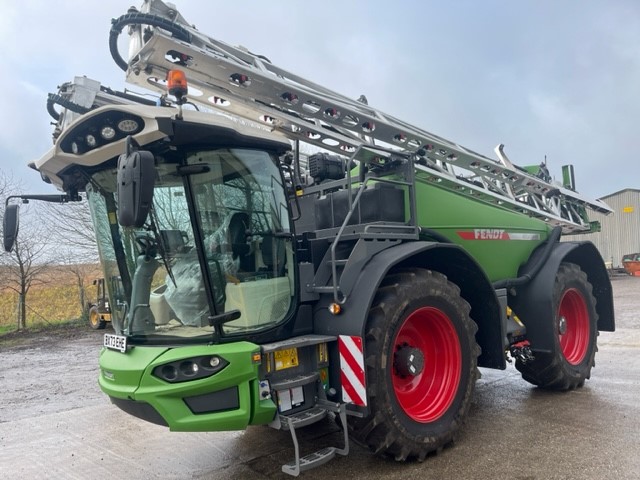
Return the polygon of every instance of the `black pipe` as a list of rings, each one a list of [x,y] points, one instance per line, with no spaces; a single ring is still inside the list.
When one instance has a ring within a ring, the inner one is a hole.
[[[80,114],[84,114],[90,111],[90,109],[75,103],[70,100],[65,98],[60,95],[49,93],[48,96],[47,105],[47,109],[54,119],[57,120],[59,119],[59,113],[53,110],[53,104],[57,104],[69,110]],[[52,110],[58,115],[57,119],[51,110]]]
[[[109,87],[101,86],[100,88],[102,92],[128,100],[138,103],[151,106],[157,106],[157,101],[143,98],[141,96],[113,90]]]
[[[171,33],[174,38],[190,43],[191,39],[190,33],[183,27],[163,17],[138,12],[134,12],[123,15],[117,19],[112,20],[112,25],[109,36],[109,47],[112,57],[116,63],[123,71],[127,71],[128,67],[128,62],[123,59],[119,54],[117,40],[124,27],[128,25],[148,25],[163,29]]]
[[[440,233],[434,230],[421,228],[420,233],[435,240],[440,243],[453,243],[451,240]]]
[[[495,289],[516,287],[526,284],[534,278],[548,259],[552,251],[554,246],[559,240],[563,229],[559,226],[556,226],[552,231],[547,240],[542,254],[530,270],[530,271],[519,277],[515,278],[499,280],[499,281],[493,283],[493,288]]]
[[[48,112],[53,119],[57,121],[60,119],[60,113],[56,111],[54,107],[55,103],[53,99],[52,99],[50,95],[47,99],[46,107]]]

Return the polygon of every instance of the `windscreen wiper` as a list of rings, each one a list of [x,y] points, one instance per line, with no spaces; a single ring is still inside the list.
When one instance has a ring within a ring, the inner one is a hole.
[[[159,247],[159,253],[161,257],[164,266],[175,288],[178,288],[172,271],[167,258],[167,251],[166,246],[162,237],[159,233],[157,226],[157,219],[155,211],[155,207],[150,209],[150,222],[149,227],[155,238],[156,243]]]

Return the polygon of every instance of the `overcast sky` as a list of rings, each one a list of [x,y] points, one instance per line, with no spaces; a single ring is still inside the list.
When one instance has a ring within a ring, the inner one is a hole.
[[[275,64],[353,98],[365,93],[371,106],[493,158],[493,146],[504,142],[510,159],[519,165],[538,164],[547,156],[551,173],[559,178],[561,164],[574,163],[578,190],[589,197],[600,197],[625,188],[640,188],[640,165],[637,154],[640,105],[640,2],[633,0],[544,0],[376,1],[325,0],[321,2],[297,0],[247,1],[179,0],[174,2],[185,18],[210,36],[269,57]],[[0,87],[3,107],[0,134],[0,169],[23,181],[26,191],[51,192],[52,187],[41,182],[38,174],[25,166],[30,161],[38,158],[51,147],[51,119],[46,111],[46,95],[76,75],[85,75],[115,89],[124,89],[124,73],[112,62],[107,45],[111,18],[121,16],[136,1],[128,0],[0,0],[0,43],[3,47]]]

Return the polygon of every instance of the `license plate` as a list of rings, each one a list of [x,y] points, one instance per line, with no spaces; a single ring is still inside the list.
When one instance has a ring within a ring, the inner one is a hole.
[[[296,348],[292,348],[290,349],[279,350],[274,352],[275,356],[275,369],[276,371],[298,366],[298,357]]]
[[[116,335],[110,334],[104,334],[104,347],[110,349],[119,351],[122,353],[126,353],[127,344],[127,340],[125,336]]]

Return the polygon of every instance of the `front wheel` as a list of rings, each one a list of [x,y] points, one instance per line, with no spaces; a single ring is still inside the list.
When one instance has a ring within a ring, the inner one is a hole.
[[[106,325],[106,321],[102,319],[97,307],[94,304],[89,310],[89,323],[92,329],[104,329]]]
[[[534,359],[528,361],[516,360],[516,366],[525,380],[540,387],[555,390],[566,390],[581,387],[589,377],[597,349],[597,324],[596,301],[592,292],[592,286],[588,281],[587,276],[578,265],[570,263],[562,263],[556,275],[553,293],[553,318],[539,320],[552,322],[552,329],[554,333],[553,347],[550,352],[534,352]],[[534,324],[526,328],[535,328]]]
[[[389,275],[383,282],[377,293],[369,313],[365,345],[367,388],[370,414],[364,418],[350,419],[349,427],[355,439],[371,448],[375,453],[392,456],[399,460],[414,458],[422,459],[429,453],[440,449],[452,441],[467,415],[478,375],[477,360],[480,350],[475,340],[476,325],[469,316],[470,306],[460,295],[459,289],[442,274],[420,269],[411,269]]]

